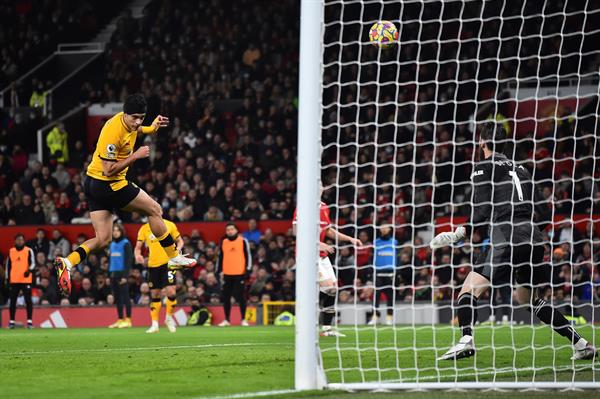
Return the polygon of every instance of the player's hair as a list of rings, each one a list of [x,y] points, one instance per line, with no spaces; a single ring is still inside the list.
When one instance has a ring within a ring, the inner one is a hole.
[[[235,228],[238,232],[239,230],[236,224],[232,222],[229,222],[226,224],[226,228],[230,226],[236,227]]]
[[[502,153],[504,149],[505,143],[507,137],[506,132],[503,126],[499,124],[492,122],[487,122],[482,125],[480,133],[480,137],[484,142],[488,148],[493,152],[497,152]]]
[[[23,238],[24,240],[24,234],[21,233],[17,233],[14,237],[15,240],[19,238]]]
[[[125,100],[123,107],[123,112],[130,115],[135,114],[146,114],[147,104],[145,97],[140,93],[136,93],[128,96]]]

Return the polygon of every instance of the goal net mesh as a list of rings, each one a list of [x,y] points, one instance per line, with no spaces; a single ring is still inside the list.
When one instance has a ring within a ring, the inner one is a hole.
[[[504,152],[509,159],[529,170],[552,213],[553,223],[543,233],[546,244],[544,261],[552,266],[551,281],[537,288],[544,299],[561,311],[591,344],[596,345],[600,273],[597,265],[600,252],[600,192],[598,188],[598,75],[600,40],[600,2],[588,0],[531,1],[419,1],[325,0],[323,35],[322,144],[321,176],[324,188],[323,201],[329,205],[333,227],[365,243],[365,248],[355,248],[344,242],[334,242],[337,251],[331,258],[340,283],[335,306],[337,327],[346,337],[321,337],[318,345],[327,385],[410,383],[432,384],[469,382],[488,383],[563,383],[574,387],[579,382],[598,382],[598,368],[593,361],[573,361],[571,343],[535,318],[513,299],[513,285],[496,285],[479,299],[475,357],[453,361],[435,360],[461,338],[455,322],[457,293],[481,251],[490,243],[484,229],[477,229],[470,242],[432,251],[428,245],[434,234],[456,228],[471,215],[471,170],[480,157],[477,140],[480,122],[493,120],[505,127],[509,140]],[[373,245],[385,224],[391,227],[398,258],[393,272],[377,272],[373,265]],[[399,32],[398,44],[387,50],[369,44],[369,27],[380,19],[394,22]]]

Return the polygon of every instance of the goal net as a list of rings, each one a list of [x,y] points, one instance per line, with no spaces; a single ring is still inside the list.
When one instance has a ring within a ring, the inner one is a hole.
[[[551,266],[550,282],[535,286],[541,298],[562,312],[589,343],[597,346],[599,274],[600,192],[598,188],[598,90],[600,35],[600,3],[592,0],[526,1],[425,1],[325,0],[322,33],[321,177],[324,189],[322,200],[330,207],[332,226],[366,244],[359,249],[339,240],[331,241],[336,251],[330,258],[340,282],[335,305],[337,328],[345,337],[319,337],[319,359],[326,387],[355,389],[550,388],[600,387],[599,370],[594,361],[572,360],[572,343],[545,325],[514,299],[514,284],[497,284],[479,298],[474,336],[476,355],[459,361],[437,360],[462,337],[455,320],[457,295],[468,273],[475,267],[478,256],[490,243],[485,228],[475,229],[471,241],[432,251],[428,244],[437,232],[453,230],[472,215],[472,166],[481,159],[478,143],[479,124],[490,120],[504,127],[509,138],[503,154],[530,171],[554,222],[542,232],[546,243],[544,262]],[[368,28],[381,19],[394,23],[399,33],[398,43],[387,50],[370,44]],[[396,239],[391,248],[396,260],[392,267],[374,267],[375,240]],[[391,227],[391,237],[385,236],[383,226]]]

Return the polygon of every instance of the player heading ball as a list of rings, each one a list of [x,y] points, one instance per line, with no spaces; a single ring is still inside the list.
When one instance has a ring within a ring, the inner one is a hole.
[[[143,190],[125,178],[130,165],[139,159],[147,158],[151,152],[149,146],[142,146],[134,151],[137,134],[155,134],[161,128],[168,126],[169,119],[161,115],[157,116],[150,126],[141,126],[146,114],[147,106],[145,98],[140,94],[133,94],[126,98],[123,109],[106,122],[100,133],[92,159],[87,169],[83,188],[90,207],[90,216],[96,235],[82,244],[65,258],[58,257],[53,261],[58,277],[59,286],[65,295],[71,291],[70,269],[84,260],[89,253],[97,251],[108,246],[111,240],[113,224],[113,214],[114,210],[135,211],[147,216],[152,233],[157,238],[169,259],[168,264],[169,268],[193,267],[197,262],[180,254],[162,218],[162,207]]]

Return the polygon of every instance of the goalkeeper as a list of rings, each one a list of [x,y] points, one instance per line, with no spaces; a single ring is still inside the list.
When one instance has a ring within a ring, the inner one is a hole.
[[[472,229],[487,223],[490,227],[490,245],[481,253],[474,269],[465,280],[457,300],[457,314],[462,336],[458,343],[449,349],[439,360],[451,360],[474,356],[473,326],[477,318],[477,301],[490,286],[516,282],[515,298],[543,322],[551,326],[560,335],[571,341],[574,352],[572,360],[593,359],[598,352],[575,331],[564,316],[539,296],[537,288],[549,284],[551,270],[549,264],[543,263],[544,249],[542,233],[534,221],[547,225],[550,217],[550,211],[539,204],[544,201],[532,181],[531,174],[522,166],[517,166],[502,153],[506,136],[505,130],[499,125],[488,123],[482,127],[479,143],[484,159],[476,165],[471,176],[473,182],[471,219],[464,226],[460,226],[453,232],[440,233],[429,244],[434,249],[450,245],[470,236]]]

